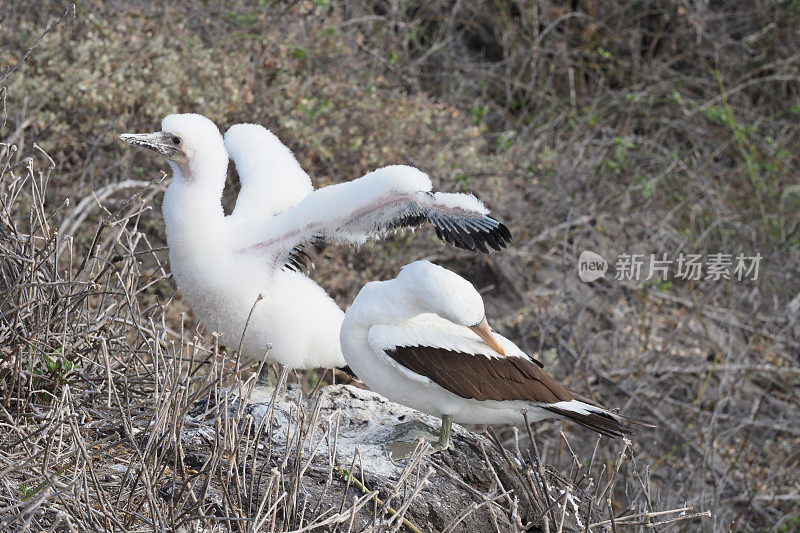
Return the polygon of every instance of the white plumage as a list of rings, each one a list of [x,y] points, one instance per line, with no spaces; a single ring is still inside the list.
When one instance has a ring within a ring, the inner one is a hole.
[[[528,410],[528,420],[534,422],[548,417],[563,416],[608,435],[615,436],[631,432],[636,422],[610,412],[567,390],[541,369],[541,364],[532,359],[506,338],[491,332],[485,318],[482,298],[470,283],[453,272],[425,261],[419,261],[404,267],[394,280],[366,284],[347,311],[341,330],[342,349],[349,366],[371,389],[394,401],[443,418],[443,429],[438,447],[447,446],[450,421],[474,424],[520,423],[523,409]]]
[[[260,294],[264,297],[255,308],[242,345],[242,358],[261,360],[271,343],[270,358],[288,368],[339,367],[345,365],[338,342],[338,332],[344,314],[327,293],[306,275],[286,269],[269,267],[271,255],[282,255],[285,250],[265,250],[259,255],[239,253],[233,245],[238,220],[261,216],[267,221],[272,212],[289,207],[289,203],[270,199],[270,182],[280,191],[282,177],[243,160],[248,170],[243,173],[243,191],[235,215],[225,217],[221,203],[228,159],[222,136],[211,121],[199,115],[169,115],[162,123],[162,133],[128,136],[124,139],[156,149],[168,158],[174,174],[166,192],[162,208],[166,227],[171,272],[183,296],[207,328],[220,334],[222,343],[231,348],[238,347],[250,311]],[[266,161],[279,161],[273,169],[291,169],[293,157],[286,147],[277,142],[259,152],[244,152]],[[302,171],[295,161],[295,172],[291,176],[298,191]],[[265,214],[257,207],[262,204],[268,206]],[[173,137],[180,140],[177,146],[172,141]]]
[[[322,238],[359,244],[396,226],[430,220],[442,237],[459,246],[474,249],[504,246],[510,235],[505,227],[487,215],[488,211],[473,196],[432,194],[430,179],[416,168],[400,166],[381,168],[355,181],[314,190],[308,177],[288,149],[272,133],[257,125],[236,125],[227,132],[224,140],[215,124],[199,114],[167,115],[159,133],[121,135],[122,140],[160,152],[166,157],[174,174],[164,197],[163,210],[170,253],[170,268],[181,292],[207,328],[220,334],[222,342],[231,348],[239,345],[249,312],[260,294],[264,297],[256,306],[244,338],[242,358],[261,359],[271,343],[270,358],[288,368],[337,367],[345,365],[338,339],[343,312],[316,282],[299,272],[303,245]],[[229,154],[234,159],[243,185],[232,214],[226,217],[221,205]]]
[[[313,190],[311,179],[298,163],[291,151],[271,132],[262,126],[254,124],[236,124],[228,129],[224,137],[224,142],[228,155],[235,165],[241,182],[241,188],[231,217],[231,221],[245,221],[249,219],[261,219],[269,215],[274,215],[292,208]]]

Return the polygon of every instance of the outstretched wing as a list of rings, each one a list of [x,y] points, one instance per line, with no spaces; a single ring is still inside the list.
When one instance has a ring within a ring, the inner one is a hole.
[[[371,238],[379,238],[390,230],[401,227],[413,227],[427,222],[432,224],[440,238],[458,247],[473,251],[487,252],[491,249],[500,250],[510,241],[511,235],[507,227],[489,215],[489,211],[473,195],[452,193],[432,193],[430,179],[418,169],[406,166],[391,166],[379,169],[359,179],[318,189],[305,197],[293,208],[255,227],[251,221],[233,229],[232,237],[242,253],[268,252],[281,257],[284,263],[291,260],[293,250],[314,239],[322,239],[360,244]]]
[[[488,253],[490,248],[499,251],[511,240],[511,235],[506,226],[489,215],[487,209],[472,195],[453,193],[438,193],[424,192],[405,199],[397,198],[397,206],[398,213],[393,216],[390,212],[381,213],[382,217],[373,222],[372,234],[379,235],[386,230],[404,227],[418,227],[429,222],[434,228],[438,237],[442,240],[463,249]],[[353,220],[351,224],[369,224],[370,220]]]
[[[314,190],[308,175],[300,166],[290,149],[286,146],[272,133],[260,125],[252,124],[237,124],[228,129],[224,137],[225,146],[229,156],[235,164],[241,184],[241,188],[231,217],[232,221],[254,219],[263,219],[265,215],[272,216],[292,208]]]

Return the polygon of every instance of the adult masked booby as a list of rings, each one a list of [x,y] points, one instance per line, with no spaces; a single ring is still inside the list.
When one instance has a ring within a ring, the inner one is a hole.
[[[426,261],[417,261],[404,267],[395,279],[368,283],[362,289],[346,313],[340,335],[343,353],[349,366],[368,387],[392,401],[403,404],[442,419],[440,437],[434,448],[443,449],[449,445],[451,422],[474,424],[516,424],[523,420],[522,411],[526,409],[530,423],[551,417],[564,417],[607,436],[618,437],[633,432],[641,423],[614,413],[569,390],[545,372],[541,363],[521,351],[514,343],[492,331],[485,316],[482,297],[469,282],[451,271]]]

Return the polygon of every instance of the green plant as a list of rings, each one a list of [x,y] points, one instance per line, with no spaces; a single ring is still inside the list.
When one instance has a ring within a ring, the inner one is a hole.
[[[23,502],[26,501],[36,493],[35,489],[29,488],[24,485],[21,483],[17,485],[17,489]]]
[[[484,105],[474,105],[470,110],[470,116],[472,120],[473,124],[477,126],[483,123],[484,118],[488,110],[488,106]]]
[[[497,152],[501,153],[507,151],[511,146],[512,140],[515,134],[514,130],[503,133],[496,138],[495,143],[495,148]]]
[[[468,192],[470,185],[470,179],[467,173],[459,172],[452,178],[452,182],[456,184],[461,192]]]

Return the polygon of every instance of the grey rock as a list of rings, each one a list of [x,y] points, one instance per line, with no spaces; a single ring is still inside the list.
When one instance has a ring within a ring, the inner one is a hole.
[[[588,497],[575,488],[564,498],[569,482],[548,467],[540,469],[548,487],[546,496],[528,458],[501,447],[489,437],[453,425],[453,448],[434,454],[419,454],[406,459],[393,459],[389,444],[408,431],[413,435],[429,433],[431,440],[439,429],[440,420],[391,402],[375,393],[347,385],[326,386],[312,400],[302,397],[299,390],[291,387],[272,404],[273,389],[255,389],[243,405],[231,389],[219,389],[218,398],[201,401],[187,415],[181,438],[186,462],[199,470],[214,464],[214,452],[222,442],[240,439],[227,451],[238,450],[241,487],[256,487],[249,493],[228,483],[229,498],[240,498],[245,513],[255,515],[260,501],[278,482],[287,495],[275,529],[279,531],[305,527],[314,516],[348,513],[361,491],[345,482],[346,470],[383,501],[380,507],[372,500],[354,513],[351,531],[388,531],[398,524],[386,507],[404,512],[404,517],[421,531],[522,531],[541,517],[549,502],[558,499],[553,516],[560,522],[565,500],[569,500],[564,513],[565,531],[581,531],[587,514]],[[347,531],[350,523],[332,523],[318,530]],[[209,504],[215,508],[220,495],[208,491]],[[253,461],[242,448],[257,450]],[[170,487],[161,494],[174,493],[176,487]],[[542,521],[529,530],[541,530]],[[224,429],[234,427],[238,435]]]

